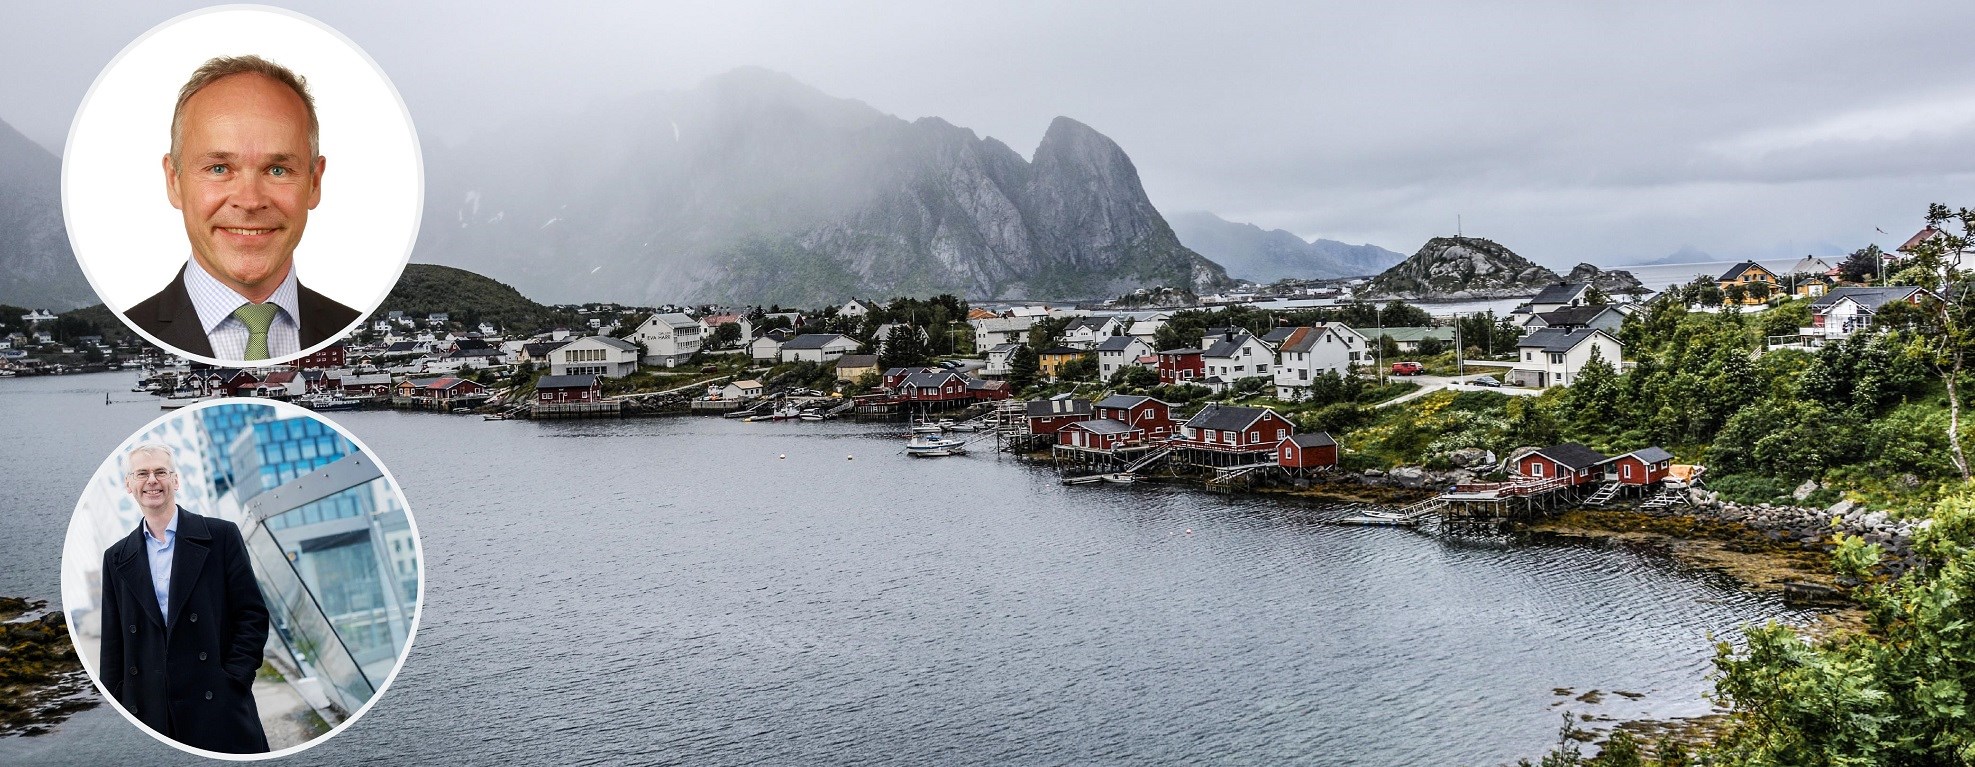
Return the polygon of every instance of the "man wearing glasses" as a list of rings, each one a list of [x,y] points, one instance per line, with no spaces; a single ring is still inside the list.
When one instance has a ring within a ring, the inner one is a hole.
[[[106,549],[102,574],[102,642],[98,676],[108,692],[129,714],[154,730],[187,746],[223,753],[261,753],[269,750],[251,689],[269,633],[269,615],[253,573],[241,533],[235,524],[189,512],[176,504],[179,481],[171,449],[163,444],[147,443],[133,448],[127,456],[126,489],[144,514],[139,528]]]

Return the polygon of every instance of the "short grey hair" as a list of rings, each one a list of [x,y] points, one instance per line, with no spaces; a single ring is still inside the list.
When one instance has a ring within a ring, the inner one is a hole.
[[[181,121],[188,101],[202,89],[224,78],[241,74],[252,74],[262,76],[288,87],[300,97],[304,104],[308,119],[308,132],[311,160],[320,156],[319,127],[314,101],[305,78],[282,66],[255,55],[216,57],[208,60],[196,70],[181,89],[172,118],[170,152],[175,170],[179,167],[182,136]]]
[[[177,469],[174,450],[169,446],[163,443],[154,441],[148,441],[139,444],[128,451],[126,455],[126,465],[140,453],[149,453],[161,456],[175,473]]]

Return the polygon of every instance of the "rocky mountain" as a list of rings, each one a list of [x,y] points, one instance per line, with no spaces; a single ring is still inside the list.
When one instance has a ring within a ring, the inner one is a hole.
[[[1580,282],[1589,283],[1598,290],[1608,295],[1647,293],[1651,291],[1643,285],[1641,281],[1628,271],[1616,269],[1605,271],[1590,263],[1579,263],[1564,279],[1569,282]]]
[[[0,122],[0,302],[58,312],[99,302],[70,249],[61,208],[59,158],[25,137],[5,122]]]
[[[1366,293],[1373,296],[1415,299],[1446,300],[1532,296],[1543,286],[1561,280],[1557,274],[1518,255],[1501,245],[1485,238],[1434,237],[1412,256],[1375,277],[1366,287]]]
[[[406,265],[397,282],[372,316],[381,318],[393,311],[401,311],[412,317],[421,319],[433,313],[447,313],[455,321],[470,328],[484,321],[511,332],[533,332],[560,324],[574,327],[580,323],[575,312],[560,310],[534,302],[510,286],[470,271],[438,265],[413,263]]]
[[[1404,255],[1369,244],[1353,245],[1329,239],[1305,240],[1285,230],[1264,230],[1253,224],[1231,222],[1209,212],[1189,212],[1172,215],[1168,219],[1182,244],[1225,267],[1230,276],[1265,283],[1287,278],[1306,279],[1347,277],[1376,274],[1402,261]]]
[[[933,117],[906,122],[859,102],[831,97],[782,74],[749,68],[712,78],[691,91],[628,98],[574,114],[522,120],[469,145],[427,148],[427,207],[418,247],[419,259],[480,270],[551,301],[612,300],[641,304],[693,301],[805,305],[836,303],[852,296],[953,293],[975,298],[1064,298],[1114,295],[1154,284],[1209,291],[1231,284],[1222,268],[1183,246],[1145,195],[1134,166],[1117,143],[1075,120],[1057,117],[1028,159],[999,142]]]

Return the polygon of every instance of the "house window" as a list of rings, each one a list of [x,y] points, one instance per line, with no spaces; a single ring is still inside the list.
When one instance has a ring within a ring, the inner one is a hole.
[[[1524,361],[1533,361],[1533,352],[1524,352]]]
[[[1564,359],[1565,355],[1562,353],[1549,353],[1549,364],[1558,365],[1564,364]]]
[[[1632,479],[1632,467],[1629,463],[1622,466],[1622,476],[1626,479]]]
[[[1531,477],[1544,477],[1544,464],[1540,463],[1531,463]]]
[[[1260,441],[1259,431],[1250,431],[1249,434],[1249,441]]]
[[[1278,428],[1277,433],[1276,439],[1281,440],[1286,438],[1286,429]]]

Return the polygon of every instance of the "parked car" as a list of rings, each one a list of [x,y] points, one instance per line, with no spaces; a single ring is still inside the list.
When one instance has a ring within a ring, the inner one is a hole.
[[[1391,368],[1391,374],[1396,375],[1407,376],[1423,374],[1424,368],[1421,363],[1412,361],[1394,362]]]
[[[1502,382],[1490,375],[1483,375],[1470,380],[1469,383],[1476,386],[1494,388],[1498,388],[1503,386]]]

